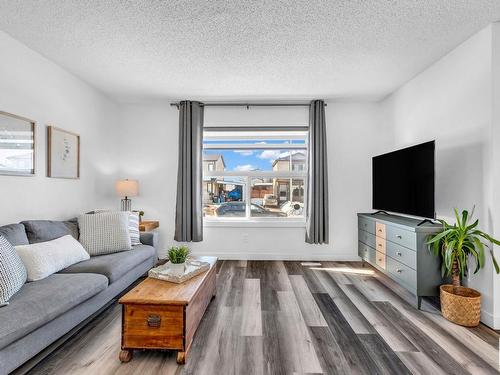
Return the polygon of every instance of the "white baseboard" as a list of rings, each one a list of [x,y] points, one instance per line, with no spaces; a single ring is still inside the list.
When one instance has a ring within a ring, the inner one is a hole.
[[[489,312],[482,310],[481,313],[481,322],[487,326],[491,328],[496,330],[500,329],[500,316],[496,316],[492,314]]]
[[[211,252],[210,254],[193,251],[193,256],[201,256],[205,255],[216,256],[222,260],[276,260],[299,261],[360,261],[360,258],[356,255],[354,257],[352,253],[346,254],[327,254],[329,255],[315,254],[308,255],[296,254],[270,253],[249,253],[227,252],[223,252],[219,253],[215,252]]]

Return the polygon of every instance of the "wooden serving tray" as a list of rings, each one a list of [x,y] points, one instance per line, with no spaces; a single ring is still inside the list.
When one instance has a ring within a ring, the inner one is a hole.
[[[202,273],[207,271],[210,267],[210,263],[196,260],[188,260],[186,263],[186,268],[184,274],[180,275],[174,275],[169,273],[169,267],[170,263],[166,263],[152,269],[148,272],[148,276],[152,278],[162,280],[179,284],[185,282],[190,279]]]

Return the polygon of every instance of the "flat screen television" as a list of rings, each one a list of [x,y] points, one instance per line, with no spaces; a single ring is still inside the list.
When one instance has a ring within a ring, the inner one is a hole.
[[[373,209],[405,214],[427,218],[435,218],[435,140],[421,144],[374,157],[372,161],[372,167]]]

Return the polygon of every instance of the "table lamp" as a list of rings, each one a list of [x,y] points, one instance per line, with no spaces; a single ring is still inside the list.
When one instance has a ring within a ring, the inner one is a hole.
[[[116,190],[116,194],[122,198],[121,203],[121,211],[131,211],[131,201],[128,197],[134,197],[138,195],[139,191],[139,185],[137,180],[132,180],[127,179],[123,180],[117,180],[115,186]]]

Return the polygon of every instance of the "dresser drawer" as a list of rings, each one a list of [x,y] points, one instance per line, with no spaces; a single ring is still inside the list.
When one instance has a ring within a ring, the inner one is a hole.
[[[371,233],[367,232],[363,230],[359,230],[358,233],[358,240],[371,247],[374,248],[376,247],[376,242],[375,235]]]
[[[379,252],[386,254],[386,240],[382,238],[378,237],[376,237],[375,240],[376,244],[375,249]]]
[[[361,258],[370,263],[374,264],[376,260],[375,254],[376,252],[374,249],[361,242],[358,242],[358,254]]]
[[[372,234],[375,234],[375,222],[372,220],[367,219],[360,217],[358,217],[358,229],[361,229],[368,232]]]
[[[408,249],[408,248],[401,246],[387,240],[386,247],[386,254],[390,257],[407,266],[413,269],[416,269],[417,259],[416,260],[417,255],[416,251]]]
[[[376,222],[375,227],[375,233],[377,237],[386,238],[386,225],[382,223]]]
[[[376,258],[375,261],[376,265],[385,270],[386,268],[386,257],[385,253],[383,253],[376,251],[376,255],[375,253]]]
[[[408,231],[394,226],[386,225],[386,239],[399,245],[404,246],[410,249],[417,250],[417,237],[415,232]]]
[[[386,269],[391,277],[402,283],[408,290],[414,293],[416,292],[417,284],[417,276],[416,271],[401,263],[387,256],[386,263]]]

